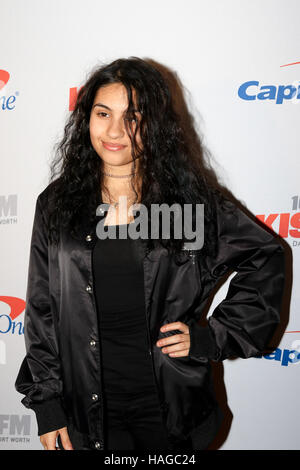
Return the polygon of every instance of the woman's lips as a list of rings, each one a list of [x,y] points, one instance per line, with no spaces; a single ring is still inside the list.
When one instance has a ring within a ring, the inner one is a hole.
[[[125,148],[125,146],[123,145],[118,145],[110,143],[102,142],[103,146],[108,150],[113,151],[117,151]]]

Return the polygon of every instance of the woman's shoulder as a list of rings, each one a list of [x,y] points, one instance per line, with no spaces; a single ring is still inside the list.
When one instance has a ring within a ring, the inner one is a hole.
[[[49,183],[38,195],[37,197],[37,201],[40,202],[41,206],[45,209],[48,206],[54,195],[61,182],[61,177],[59,177]]]

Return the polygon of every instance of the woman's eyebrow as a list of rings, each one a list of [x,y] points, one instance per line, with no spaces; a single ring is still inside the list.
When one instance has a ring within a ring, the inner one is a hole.
[[[112,111],[111,108],[110,108],[107,106],[101,103],[97,103],[93,105],[93,108],[97,106],[102,107],[110,111]],[[135,109],[133,109],[133,112],[139,112],[139,110]]]

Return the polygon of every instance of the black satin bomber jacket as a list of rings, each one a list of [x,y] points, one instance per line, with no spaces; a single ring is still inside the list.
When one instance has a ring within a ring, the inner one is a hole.
[[[162,416],[172,443],[191,436],[194,449],[205,449],[217,434],[223,416],[215,397],[210,362],[233,357],[247,358],[261,355],[279,323],[285,280],[285,254],[277,235],[273,235],[251,219],[230,200],[217,208],[218,244],[217,254],[213,259],[200,256],[201,250],[189,251],[183,264],[178,267],[165,248],[158,246],[146,254],[141,245],[144,270],[145,304],[145,320],[148,326],[148,345]],[[15,384],[16,390],[25,396],[22,400],[24,406],[35,410],[38,426],[38,435],[67,426],[74,449],[105,450],[105,437],[103,431],[103,409],[101,375],[101,355],[95,298],[93,288],[92,251],[96,238],[96,227],[88,228],[81,241],[76,240],[63,231],[59,245],[49,244],[45,227],[47,195],[51,184],[37,196],[31,240],[25,311],[25,335],[26,355],[21,365]],[[167,334],[159,331],[162,324],[179,321],[189,325],[191,342],[188,356],[175,358],[162,353],[156,342]],[[229,284],[227,295],[217,306],[207,320],[207,326],[200,326],[199,319],[209,296],[219,280],[230,271],[236,271]]]

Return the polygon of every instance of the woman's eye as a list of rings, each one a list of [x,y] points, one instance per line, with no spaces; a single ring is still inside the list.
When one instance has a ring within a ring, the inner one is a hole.
[[[108,116],[108,113],[103,112],[99,112],[98,111],[97,116]],[[134,118],[126,118],[126,120],[130,121],[137,122],[137,117],[132,117]]]

